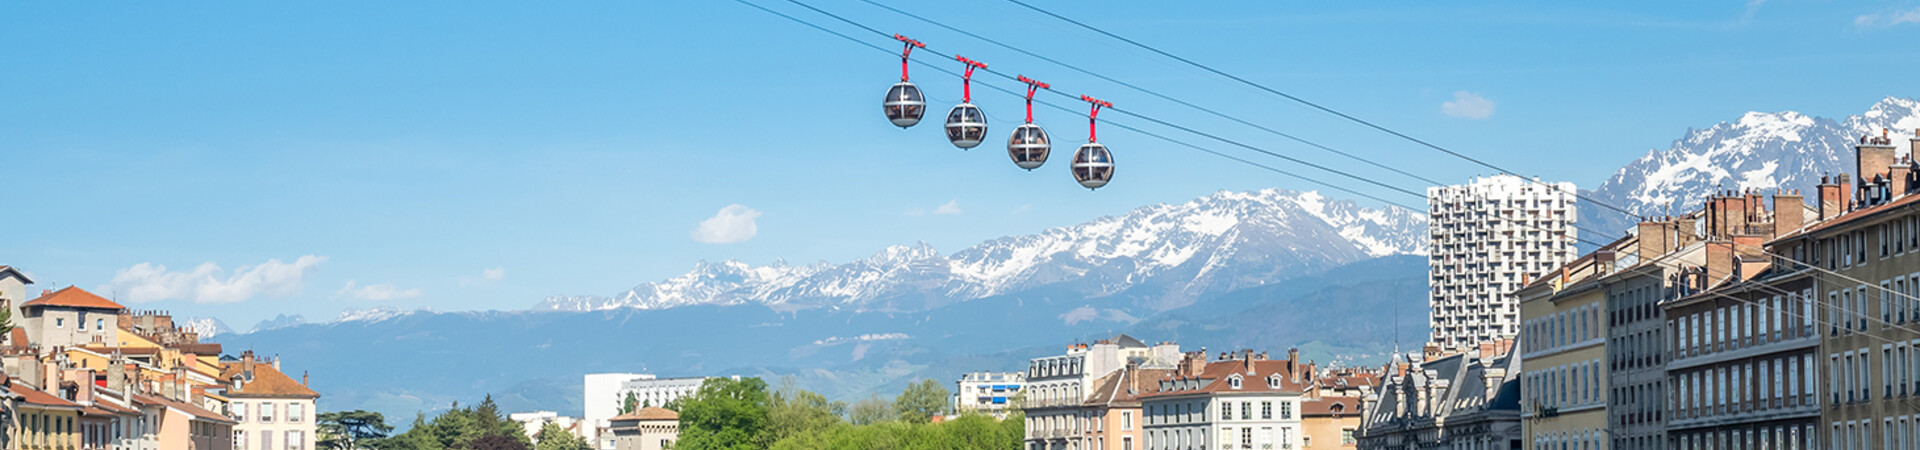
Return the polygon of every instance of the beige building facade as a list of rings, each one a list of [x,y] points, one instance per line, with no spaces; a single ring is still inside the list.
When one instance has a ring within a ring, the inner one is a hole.
[[[1522,440],[1522,448],[1528,450],[1554,450],[1565,449],[1602,450],[1607,448],[1606,345],[1605,317],[1607,292],[1600,280],[1612,270],[1613,254],[1626,243],[1617,242],[1568,264],[1530,283],[1515,294],[1520,303],[1523,331],[1519,342],[1522,372],[1521,422],[1526,440]]]
[[[612,435],[611,440],[615,450],[662,450],[671,448],[678,438],[679,426],[677,412],[659,407],[645,407],[633,412],[611,418],[609,431]]]

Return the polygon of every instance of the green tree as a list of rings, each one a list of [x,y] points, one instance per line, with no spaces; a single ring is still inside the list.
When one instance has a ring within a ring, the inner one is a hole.
[[[848,420],[855,425],[868,425],[897,419],[899,415],[892,403],[876,394],[853,404],[848,411]]]
[[[461,408],[456,401],[449,410],[443,412],[432,420],[429,431],[438,444],[439,449],[466,449],[471,448],[472,443],[485,435],[474,418],[470,408]]]
[[[535,437],[535,450],[592,450],[590,444],[584,439],[569,432],[557,424],[549,422],[545,424]]]
[[[898,396],[894,403],[895,409],[901,421],[912,423],[927,423],[933,416],[944,414],[950,401],[949,392],[938,381],[931,379],[925,379],[919,382],[912,383]]]
[[[847,406],[844,402],[830,401],[821,394],[800,389],[792,376],[782,378],[781,386],[772,396],[769,411],[769,420],[768,431],[771,440],[776,442],[795,436],[816,434],[842,422],[841,416],[846,413]]]
[[[386,424],[383,414],[362,410],[319,413],[316,422],[318,439],[317,446],[325,449],[348,450],[356,450],[364,448],[381,448],[380,441],[384,440],[393,431],[393,427]]]
[[[765,382],[757,378],[744,378],[737,381],[725,378],[714,378],[706,381],[694,395],[680,400],[680,439],[674,447],[679,450],[746,450],[767,448],[771,444],[767,431],[770,398]]]
[[[498,434],[490,434],[474,441],[472,445],[472,450],[530,450],[527,444],[515,439],[510,436]]]
[[[471,409],[470,414],[473,420],[473,427],[479,437],[494,436],[498,435],[511,439],[525,447],[531,447],[532,443],[525,434],[522,425],[510,419],[502,414],[498,406],[488,393],[480,404]]]
[[[430,423],[424,414],[420,413],[407,431],[399,435],[383,440],[381,448],[393,450],[441,450],[445,449],[435,434],[435,427]]]
[[[621,401],[621,404],[617,414],[628,414],[636,411],[643,406],[634,392],[629,391]]]

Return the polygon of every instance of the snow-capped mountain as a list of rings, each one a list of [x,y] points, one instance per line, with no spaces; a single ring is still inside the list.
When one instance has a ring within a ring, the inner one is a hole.
[[[364,309],[348,309],[341,312],[332,323],[359,322],[374,322],[386,320],[405,315],[426,310],[405,310],[394,307],[383,306]]]
[[[1888,97],[1876,103],[1865,112],[1838,120],[1810,116],[1792,111],[1767,113],[1750,111],[1737,120],[1689,131],[1666,150],[1653,150],[1622,168],[1589,195],[1595,199],[1644,215],[1660,215],[1669,211],[1685,211],[1697,208],[1713,191],[1749,189],[1770,190],[1778,188],[1797,189],[1810,193],[1823,175],[1853,171],[1853,147],[1861,135],[1879,135],[1884,128],[1899,136],[1911,136],[1920,126],[1920,100]],[[1614,234],[1629,228],[1633,219],[1595,205],[1583,205],[1583,220],[1589,230]],[[1906,154],[1906,145],[1899,145],[1898,154]]]
[[[1154,311],[1182,306],[1205,294],[1262,284],[1278,275],[1328,267],[1390,254],[1425,254],[1426,216],[1400,208],[1369,209],[1349,201],[1328,199],[1317,193],[1273,189],[1251,192],[1222,192],[1177,205],[1165,204],[1146,206],[1119,217],[1105,217],[1073,226],[1050,229],[1037,234],[996,238],[946,256],[925,243],[887,247],[871,256],[842,264],[791,265],[783,262],[757,267],[736,261],[700,262],[688,273],[658,282],[648,282],[615,296],[553,296],[539,303],[535,310],[577,311],[622,308],[659,309],[690,305],[758,303],[785,310],[822,307],[888,311],[917,311],[962,301],[1016,293],[1044,287],[1065,289],[1089,298],[1123,295],[1138,306]]]
[[[233,329],[219,319],[210,317],[195,317],[191,318],[180,318],[175,320],[175,326],[193,331],[202,339],[206,339],[221,335],[234,333]]]

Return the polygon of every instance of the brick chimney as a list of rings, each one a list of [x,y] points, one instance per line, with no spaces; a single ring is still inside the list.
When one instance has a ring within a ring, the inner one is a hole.
[[[1290,348],[1288,351],[1288,358],[1287,367],[1290,374],[1289,379],[1294,383],[1301,383],[1299,367],[1299,357],[1297,348]]]
[[[1805,220],[1804,213],[1804,200],[1798,191],[1788,190],[1779,190],[1773,195],[1774,221],[1773,236],[1777,237],[1798,229],[1802,226]]]
[[[1887,170],[1889,198],[1897,198],[1906,195],[1910,187],[1909,178],[1912,172],[1911,163],[1905,160],[1901,160],[1889,166]]]
[[[1852,208],[1854,203],[1853,189],[1845,188],[1852,184],[1852,175],[1845,173],[1840,173],[1835,178],[1835,184],[1839,185],[1843,188],[1839,189],[1840,213],[1835,214],[1837,216]]]
[[[1883,129],[1883,134],[1877,139],[1870,137],[1863,137],[1860,144],[1856,146],[1856,174],[1860,179],[1860,186],[1864,187],[1877,175],[1884,175],[1884,170],[1895,163],[1895,149],[1887,135],[1887,130]]]
[[[256,362],[256,357],[252,350],[248,350],[243,352],[240,359],[241,369],[240,377],[249,379],[253,377]]]
[[[1817,212],[1819,221],[1825,221],[1839,216],[1845,206],[1842,197],[1843,190],[1840,185],[1829,177],[1823,176],[1820,183],[1816,186],[1818,199]]]
[[[1637,253],[1642,261],[1652,261],[1667,253],[1669,247],[1667,230],[1669,229],[1665,222],[1655,221],[1641,222],[1637,225],[1639,243]]]
[[[1670,229],[1674,232],[1671,236],[1671,241],[1667,243],[1669,250],[1675,250],[1687,247],[1698,240],[1697,228],[1697,221],[1690,216],[1682,216],[1677,218],[1668,218],[1671,224]]]
[[[1718,231],[1719,236],[1732,236],[1746,233],[1747,225],[1747,220],[1751,210],[1748,205],[1748,198],[1745,194],[1732,193],[1721,199],[1723,207],[1722,213],[1724,221]]]
[[[1729,275],[1733,272],[1734,260],[1736,255],[1734,249],[1734,243],[1729,240],[1714,240],[1708,242],[1706,248],[1706,259],[1707,279],[1703,288],[1708,287]]]

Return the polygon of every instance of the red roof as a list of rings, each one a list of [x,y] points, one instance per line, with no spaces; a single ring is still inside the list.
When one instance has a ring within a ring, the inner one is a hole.
[[[176,401],[160,397],[135,394],[133,398],[137,401],[142,403],[160,405],[180,410],[188,414],[204,420],[236,425],[237,422],[221,414],[213,412],[189,403]]]
[[[73,408],[78,409],[79,405],[48,393],[33,389],[15,379],[9,386],[11,392],[20,396],[25,403],[46,407]]]
[[[240,388],[227,388],[226,393],[229,397],[317,398],[321,395],[276,369],[271,364],[262,362],[253,364],[252,378],[244,382]],[[219,379],[230,383],[236,377],[245,377],[249,375],[244,372],[245,365],[241,362],[223,362]]]
[[[48,306],[124,310],[124,306],[76,287],[70,286],[24,303],[21,307]]]
[[[1319,399],[1303,401],[1301,407],[1303,416],[1332,416],[1334,410],[1337,405],[1341,416],[1349,416],[1357,418],[1361,410],[1360,398],[1354,397],[1323,397]]]
[[[1769,243],[1782,241],[1792,237],[1812,234],[1818,231],[1858,221],[1881,212],[1892,210],[1920,201],[1920,194],[1909,194],[1874,206],[1846,211],[1840,215],[1774,238]]]
[[[678,420],[678,413],[674,411],[667,409],[655,407],[646,407],[634,412],[614,417],[610,421],[649,420]]]
[[[1151,392],[1141,394],[1140,398],[1195,394],[1285,392],[1299,393],[1305,390],[1305,381],[1311,378],[1310,374],[1301,373],[1303,380],[1294,381],[1288,360],[1252,360],[1239,359],[1209,362],[1197,377],[1179,377],[1176,371],[1170,373],[1175,374],[1155,381],[1174,381],[1175,389],[1161,390],[1157,385],[1150,388]],[[1198,379],[1199,387],[1194,389],[1181,389],[1182,380]],[[1233,388],[1229,379],[1237,374],[1242,380],[1240,388]],[[1270,386],[1268,380],[1277,375],[1278,387]],[[1300,363],[1299,368],[1304,373],[1306,366]]]

